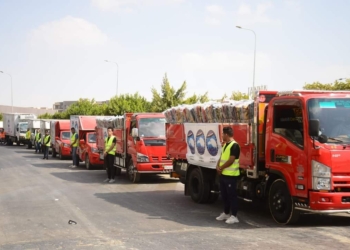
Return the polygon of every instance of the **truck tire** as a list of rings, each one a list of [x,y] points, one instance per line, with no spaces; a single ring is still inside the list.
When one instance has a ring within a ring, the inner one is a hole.
[[[201,173],[199,169],[195,167],[190,173],[188,182],[189,188],[189,193],[193,201],[197,203],[206,203],[208,200],[211,193],[210,192],[210,183],[206,181],[204,181]]]
[[[131,182],[136,183],[138,183],[139,182],[141,177],[140,173],[139,173],[136,171],[132,160],[130,160],[127,168],[127,172],[128,178]]]
[[[62,152],[60,147],[59,152],[59,159],[62,160],[65,158],[62,156]]]
[[[277,223],[286,225],[296,223],[299,217],[299,211],[295,210],[294,203],[290,194],[287,185],[283,179],[276,179],[271,185],[269,192],[269,206],[270,212],[273,218]]]
[[[57,153],[55,149],[56,148],[52,148],[52,157],[56,157],[55,158],[57,157]]]
[[[85,163],[86,169],[91,170],[93,166],[90,162],[88,154],[86,154],[85,157]]]

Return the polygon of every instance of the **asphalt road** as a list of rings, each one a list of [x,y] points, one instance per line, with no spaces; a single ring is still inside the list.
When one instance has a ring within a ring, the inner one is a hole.
[[[311,215],[303,216],[299,224],[295,226],[279,226],[272,220],[268,211],[264,208],[244,203],[240,203],[239,224],[230,225],[214,220],[221,212],[221,200],[211,205],[194,204],[190,198],[183,195],[183,184],[166,176],[148,176],[139,184],[130,184],[124,174],[113,184],[101,183],[107,177],[104,170],[86,170],[83,165],[77,169],[69,169],[70,160],[62,161],[56,159],[42,160],[40,156],[22,146],[0,146],[0,249],[163,249],[297,249],[350,249],[350,218],[347,214],[340,216],[327,216]],[[69,220],[74,220],[78,224],[68,224]]]

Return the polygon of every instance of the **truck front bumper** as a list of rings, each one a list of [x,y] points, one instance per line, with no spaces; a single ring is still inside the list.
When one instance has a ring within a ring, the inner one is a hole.
[[[98,153],[90,153],[89,155],[90,159],[90,163],[93,165],[103,165],[104,163],[104,161],[100,159],[100,154]]]
[[[168,162],[152,163],[143,163],[138,162],[136,166],[137,171],[140,173],[169,173],[173,172],[173,168],[172,161],[166,161]]]
[[[313,213],[325,214],[344,213],[350,213],[350,193],[342,192],[318,192],[311,191],[309,194],[309,207],[296,207],[297,210]]]
[[[61,150],[62,157],[63,156],[71,156],[71,149],[66,147],[62,147]]]

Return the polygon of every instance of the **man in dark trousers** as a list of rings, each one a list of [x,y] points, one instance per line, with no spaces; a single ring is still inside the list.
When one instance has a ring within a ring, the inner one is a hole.
[[[116,138],[117,137],[113,136],[113,129],[112,127],[108,127],[107,132],[108,132],[108,136],[105,140],[104,159],[107,169],[107,173],[108,177],[104,182],[108,182],[111,183],[115,182],[115,177],[116,169],[115,171],[114,161],[116,150]]]
[[[233,136],[233,129],[230,127],[224,127],[223,130],[223,139],[225,143],[222,149],[221,156],[218,162],[216,167],[217,171],[220,176],[220,190],[221,194],[224,204],[224,212],[220,214],[221,215],[215,219],[220,221],[225,220],[227,224],[239,223],[239,220],[237,219],[238,205],[237,191],[236,189],[237,183],[240,173],[239,166],[239,162],[240,148],[237,142],[234,141]]]
[[[48,129],[47,131],[46,129],[45,136],[43,142],[43,155],[44,155],[43,159],[47,159],[48,161],[49,150],[51,143],[51,139],[49,133]]]

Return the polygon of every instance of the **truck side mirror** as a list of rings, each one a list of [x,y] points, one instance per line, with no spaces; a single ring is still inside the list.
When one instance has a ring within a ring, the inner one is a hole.
[[[135,138],[135,137],[139,137],[139,133],[138,128],[133,128],[132,131],[132,137]]]
[[[309,120],[309,135],[313,137],[318,137],[319,135],[319,120]]]

